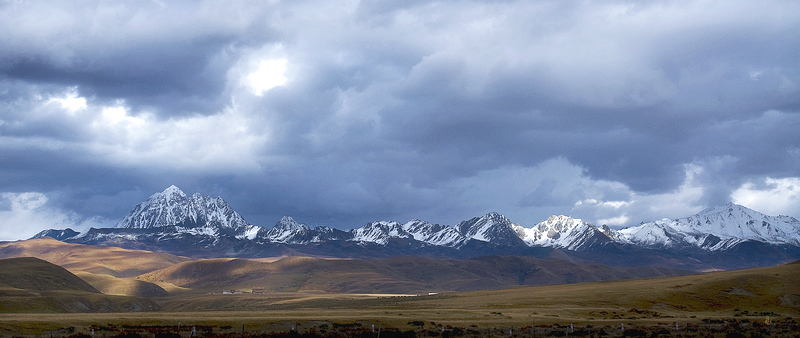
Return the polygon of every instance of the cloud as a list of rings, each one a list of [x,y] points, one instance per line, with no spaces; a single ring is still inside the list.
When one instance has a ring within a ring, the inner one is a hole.
[[[287,79],[284,75],[286,68],[287,60],[283,59],[278,59],[276,60],[263,60],[260,62],[257,70],[247,76],[248,84],[256,95],[261,96],[263,92],[274,87],[280,86],[286,83]]]
[[[62,229],[69,227],[78,231],[103,224],[99,218],[85,219],[72,212],[60,210],[49,205],[47,196],[38,192],[27,192],[23,193],[0,193],[0,240],[9,240],[26,239],[36,234],[42,229],[47,229],[51,228]]]
[[[55,151],[77,151],[94,161],[114,166],[129,167],[164,168],[202,172],[224,170],[257,170],[259,166],[258,159],[254,157],[270,134],[267,125],[255,126],[251,117],[238,111],[234,107],[213,115],[201,115],[161,119],[149,112],[133,112],[124,100],[118,100],[109,105],[98,104],[78,95],[74,88],[70,88],[63,96],[39,97],[30,101],[27,114],[20,114],[8,122],[13,126],[7,136],[0,136],[9,144],[16,144],[20,147],[44,148]],[[64,137],[64,134],[77,135],[77,137]],[[32,138],[30,132],[36,133]],[[17,134],[14,129],[21,130]]]
[[[733,202],[770,215],[792,215],[796,216],[797,211],[800,210],[800,178],[796,177],[792,177],[776,179],[769,177],[760,182],[746,182],[732,193]]]
[[[202,113],[213,113],[225,104],[217,100],[225,87],[224,77],[238,50],[230,46],[248,46],[274,40],[273,29],[269,27],[273,7],[267,3],[247,4],[247,10],[240,10],[241,3],[234,5],[214,3],[175,2],[164,6],[149,1],[132,3],[120,2],[91,1],[78,3],[62,3],[45,6],[19,2],[6,4],[1,13],[0,37],[6,46],[0,54],[0,69],[7,77],[20,80],[80,87],[83,92],[104,100],[124,99],[137,109],[145,107],[163,115]]]
[[[800,17],[785,14],[800,11],[800,4],[789,2],[752,3],[747,1],[663,2],[460,1],[456,2],[414,1],[395,5],[378,2],[152,2],[90,1],[42,5],[13,1],[0,5],[0,169],[6,192],[48,191],[48,207],[87,217],[118,218],[147,196],[174,183],[188,191],[222,195],[253,223],[267,226],[286,214],[308,223],[350,227],[378,219],[424,218],[449,224],[488,211],[507,213],[514,221],[534,223],[556,212],[621,226],[654,218],[686,216],[706,206],[734,201],[734,191],[752,191],[751,197],[769,198],[766,179],[800,177],[800,151],[796,131],[800,125],[800,72],[795,57],[800,54]],[[800,209],[786,205],[785,213],[800,214]]]
[[[78,111],[87,109],[87,102],[86,98],[78,96],[77,87],[70,87],[63,97],[53,97],[48,100],[48,103],[53,102],[59,103],[65,110],[73,114]]]

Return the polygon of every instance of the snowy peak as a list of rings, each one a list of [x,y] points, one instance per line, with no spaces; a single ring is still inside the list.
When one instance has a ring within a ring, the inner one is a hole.
[[[785,244],[800,245],[800,222],[791,217],[781,216],[776,217],[766,215],[740,205],[730,203],[724,206],[706,209],[696,215],[676,220],[673,228],[682,232],[705,233],[715,235],[721,239],[730,238],[759,241],[774,244]]]
[[[177,225],[185,227],[197,227],[226,228],[238,231],[244,231],[254,228],[229,206],[221,197],[204,196],[196,193],[191,198],[173,184],[163,191],[150,196],[147,200],[139,204],[114,227],[118,228],[143,229]]]
[[[381,221],[364,224],[364,226],[351,230],[352,238],[351,240],[356,242],[371,243],[375,243],[385,245],[392,238],[408,238],[412,236],[409,233],[405,231],[400,223],[393,221]]]
[[[432,224],[426,221],[417,220],[415,219],[402,225],[403,230],[410,234],[415,240],[423,242],[427,244],[433,245],[453,247],[459,246],[467,240],[451,226],[444,226],[437,224]]]
[[[263,229],[255,236],[268,242],[291,244],[304,244],[314,242],[314,233],[308,225],[298,223],[292,218],[288,216],[285,216],[278,221],[272,229]]]
[[[285,216],[274,226],[274,230],[275,229],[283,231],[297,231],[310,230],[309,226],[305,224],[301,224],[295,221],[292,217]]]
[[[520,227],[515,225],[504,216],[494,212],[492,212],[480,217],[475,217],[467,221],[463,221],[456,226],[456,230],[465,238],[488,242],[496,244],[511,245],[516,245],[521,244],[521,235],[518,230]]]
[[[571,250],[580,250],[599,241],[606,242],[611,240],[605,233],[592,224],[568,216],[560,215],[555,215],[531,228],[522,228],[523,240],[528,246],[543,246],[548,247],[563,248]]]
[[[176,200],[185,199],[187,196],[183,191],[176,186],[175,185],[171,185],[163,191],[161,193],[157,193],[150,197],[161,195],[162,196],[167,200]]]
[[[589,223],[583,222],[582,220],[573,218],[569,216],[561,215],[553,215],[546,220],[541,222],[534,227],[541,232],[547,231],[551,236],[559,233],[563,233],[576,228],[590,226]]]
[[[341,240],[347,238],[347,233],[340,230],[327,227],[316,227],[312,229],[308,225],[299,223],[290,217],[285,216],[271,229],[261,229],[255,237],[259,242],[267,242],[289,244],[304,244],[319,243],[328,240]]]
[[[693,216],[673,220],[664,219],[621,230],[618,233],[621,241],[642,246],[676,248],[687,246],[692,247],[698,247],[709,251],[725,250],[745,241],[755,241],[778,245],[786,244],[800,247],[800,222],[792,217],[782,216],[775,217],[766,215],[740,205],[729,203],[725,205],[706,209]]]
[[[755,219],[762,220],[766,220],[772,217],[766,215],[740,205],[729,203],[725,205],[708,208],[701,211],[695,215],[676,220],[681,226],[698,230],[707,230],[714,228],[715,232],[725,232],[724,227],[750,221]],[[737,231],[732,229],[727,229],[730,230]]]

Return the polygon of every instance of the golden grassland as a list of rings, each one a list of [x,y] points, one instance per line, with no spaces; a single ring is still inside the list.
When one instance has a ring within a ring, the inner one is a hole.
[[[800,315],[800,263],[773,267],[709,273],[688,276],[545,286],[418,296],[358,294],[333,294],[318,292],[280,292],[230,295],[193,293],[155,299],[161,310],[157,312],[73,314],[0,314],[0,334],[35,335],[71,327],[84,333],[91,328],[114,330],[134,325],[140,327],[158,327],[195,326],[235,332],[244,326],[248,332],[267,332],[288,331],[293,326],[310,329],[357,323],[362,327],[378,326],[402,329],[425,328],[521,328],[539,325],[567,325],[616,327],[620,325],[658,325],[665,326],[732,321],[763,322],[769,314],[778,323],[795,321]]]
[[[335,332],[343,336],[371,332],[371,326],[414,331],[414,335],[433,336],[472,332],[471,336],[502,336],[504,330],[540,327],[543,334],[563,334],[563,324],[595,329],[590,335],[600,335],[599,326],[612,336],[624,334],[620,327],[648,326],[662,330],[673,325],[723,325],[746,323],[750,329],[759,329],[760,335],[778,335],[800,329],[800,262],[780,266],[669,277],[508,288],[487,291],[427,293],[433,285],[449,291],[465,287],[497,288],[517,279],[524,270],[514,270],[520,260],[513,257],[486,258],[482,261],[449,262],[442,260],[401,258],[383,261],[342,261],[303,257],[268,258],[251,260],[225,258],[200,260],[143,251],[69,244],[49,239],[0,243],[0,257],[35,256],[68,269],[69,271],[37,261],[31,265],[0,271],[0,336],[79,335],[95,330],[106,337],[135,332],[151,336],[174,331],[189,337],[188,327],[201,327],[205,335],[245,334],[287,332],[293,327],[299,332]],[[536,274],[524,275],[544,283],[558,283],[566,275],[632,277],[629,272],[556,261],[535,261]],[[780,331],[767,331],[758,325],[768,317],[785,327]],[[222,290],[234,289],[249,292],[255,287],[267,289],[264,294],[221,294]],[[21,283],[17,276],[30,275],[29,282]],[[502,264],[504,269],[485,269]]]
[[[161,253],[156,253],[143,250],[131,250],[119,248],[65,243],[51,238],[38,239],[0,243],[0,258],[25,257],[35,257],[60,266],[74,272],[80,271],[98,274],[105,274],[121,278],[137,276],[144,273],[168,267],[177,263],[191,260],[190,258]]]
[[[144,282],[131,277],[125,278],[120,278],[104,274],[97,274],[79,271],[74,274],[86,281],[102,293],[108,295],[136,296],[139,297],[162,297],[170,295],[169,292],[157,284]]]
[[[441,259],[421,257],[398,257],[386,259],[356,260],[301,257],[282,257],[251,259],[220,258],[212,259],[193,259],[145,251],[64,243],[48,238],[0,244],[0,258],[33,256],[66,268],[106,294],[151,297],[173,294],[263,288],[271,292],[323,291],[329,293],[417,293],[498,289],[521,285],[540,285],[624,279],[684,274],[688,271],[659,268],[620,268],[551,259],[539,259],[527,257],[498,256],[463,260]]]

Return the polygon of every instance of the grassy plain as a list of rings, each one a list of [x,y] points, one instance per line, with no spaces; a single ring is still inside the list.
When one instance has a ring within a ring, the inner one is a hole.
[[[800,262],[772,267],[657,278],[631,278],[681,273],[650,268],[621,269],[563,261],[513,257],[489,257],[460,261],[408,257],[368,261],[331,260],[303,257],[251,260],[225,258],[200,260],[142,251],[68,244],[49,239],[0,243],[0,257],[37,256],[71,271],[31,258],[4,261],[4,268],[0,269],[0,313],[0,336],[81,336],[95,332],[99,336],[233,336],[310,334],[326,336],[376,336],[372,326],[384,330],[381,336],[515,336],[548,335],[617,336],[629,335],[735,336],[797,336],[800,331]],[[221,294],[222,289],[250,291],[255,287],[266,289],[266,294]],[[542,286],[508,286],[521,284],[558,284]],[[623,278],[628,280],[590,282]],[[769,316],[773,324],[763,324]],[[479,289],[485,291],[453,292]]]
[[[155,299],[162,311],[137,313],[52,314],[0,314],[0,335],[44,335],[54,331],[62,335],[85,333],[93,329],[108,336],[134,332],[153,335],[166,332],[180,333],[188,337],[192,326],[206,335],[245,334],[288,333],[294,328],[298,333],[335,334],[372,334],[372,326],[391,329],[383,334],[412,332],[417,336],[459,335],[486,336],[533,335],[535,327],[541,335],[566,333],[570,324],[585,335],[606,334],[614,337],[633,332],[694,335],[719,333],[721,337],[741,329],[749,335],[791,336],[797,333],[800,314],[800,262],[781,266],[674,277],[531,287],[418,296],[396,295],[336,294],[317,292],[281,292],[231,295],[190,293]],[[762,324],[770,316],[774,325]]]

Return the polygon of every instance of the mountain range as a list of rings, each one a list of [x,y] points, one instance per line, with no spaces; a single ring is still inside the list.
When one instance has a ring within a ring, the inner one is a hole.
[[[504,216],[495,212],[463,221],[454,226],[434,224],[417,219],[402,223],[394,221],[376,221],[348,231],[322,226],[310,227],[286,216],[270,228],[250,224],[220,197],[214,198],[197,194],[189,196],[175,186],[171,186],[134,207],[132,211],[111,228],[93,228],[80,232],[69,229],[43,231],[32,238],[50,237],[66,242],[151,250],[198,257],[263,257],[289,255],[365,258],[411,255],[453,258],[466,258],[491,255],[507,255],[570,259],[620,266],[651,265],[703,270],[740,268],[778,264],[800,258],[800,221],[790,216],[769,216],[736,204],[728,204],[707,209],[688,217],[677,219],[663,219],[617,230],[604,225],[599,226],[564,215],[555,215],[529,228],[513,223]]]

